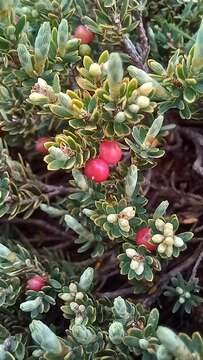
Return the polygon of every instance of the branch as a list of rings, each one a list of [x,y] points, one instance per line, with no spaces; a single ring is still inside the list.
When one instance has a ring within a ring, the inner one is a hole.
[[[135,65],[139,68],[143,70],[147,71],[147,66],[143,64],[143,59],[141,55],[139,53],[136,47],[132,42],[127,35],[124,35],[123,39],[122,40],[122,44],[125,52],[129,55],[132,60],[134,65]]]
[[[162,276],[157,284],[157,289],[156,293],[151,295],[145,299],[143,305],[145,306],[143,307],[149,308],[156,302],[158,298],[162,293],[165,287],[168,283],[172,277],[176,276],[177,274],[186,270],[187,269],[194,263],[201,251],[203,246],[201,243],[193,254],[191,257],[191,255],[182,263],[167,273]]]
[[[52,225],[51,225],[45,221],[38,219],[29,219],[17,218],[16,216],[16,218],[8,220],[9,219],[0,219],[0,224],[10,223],[13,224],[18,224],[33,225],[33,226],[41,228],[48,232],[60,237],[60,239],[67,240],[69,239],[68,233],[64,231],[60,230],[56,227]]]
[[[203,251],[202,251],[199,256],[194,267],[191,275],[190,280],[195,278],[198,270],[198,266],[199,267],[201,262],[203,259]]]
[[[138,28],[139,34],[140,42],[142,50],[142,59],[145,64],[145,62],[148,56],[149,52],[150,49],[147,35],[144,27],[142,15],[140,13],[139,20]]]

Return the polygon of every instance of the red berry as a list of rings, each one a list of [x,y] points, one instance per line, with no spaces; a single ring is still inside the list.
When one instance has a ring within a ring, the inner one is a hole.
[[[118,142],[114,141],[106,141],[108,140],[104,141],[100,144],[99,153],[99,157],[104,160],[107,164],[112,165],[117,164],[120,160],[122,156],[122,151]]]
[[[47,276],[42,276],[36,275],[34,276],[27,281],[27,289],[35,291],[40,291],[45,285],[47,281]]]
[[[152,236],[151,233],[151,229],[147,227],[141,229],[137,232],[135,240],[136,240],[136,244],[139,246],[143,245],[144,246],[150,251],[152,252],[156,250],[157,249],[157,245],[152,243],[151,240]]]
[[[49,152],[48,151],[44,146],[44,144],[49,141],[50,141],[50,138],[48,137],[41,137],[37,139],[35,144],[35,148],[36,152],[40,154],[45,155]]]
[[[94,37],[94,33],[87,28],[86,26],[80,25],[75,29],[74,36],[74,37],[79,39],[81,40],[81,44],[89,44],[93,41]]]
[[[108,179],[109,175],[109,168],[105,161],[101,159],[97,158],[96,159],[92,159],[88,161],[84,169],[84,174],[89,178],[94,181],[99,183],[104,181]]]

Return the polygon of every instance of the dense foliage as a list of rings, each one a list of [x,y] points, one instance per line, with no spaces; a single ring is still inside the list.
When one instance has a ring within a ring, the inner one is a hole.
[[[199,331],[190,336],[182,333],[177,335],[158,318],[164,310],[152,307],[162,293],[172,300],[171,312],[190,313],[203,302],[197,272],[202,256],[201,252],[189,280],[178,273],[185,268],[173,268],[192,241],[193,233],[183,227],[177,215],[170,212],[168,201],[164,199],[151,210],[148,205],[145,189],[147,177],[165,153],[164,147],[172,131],[176,131],[173,121],[166,121],[171,110],[180,115],[180,121],[190,123],[191,119],[199,123],[202,119],[203,85],[203,6],[201,1],[186,1],[102,0],[92,1],[52,0],[38,1],[20,0],[0,0],[0,49],[1,53],[0,92],[0,221],[1,232],[0,261],[0,360],[46,359],[53,360],[111,360],[115,359],[172,360],[199,360],[203,358],[203,339]],[[109,278],[108,291],[104,291],[105,277]],[[199,255],[199,250],[191,247],[189,251]]]

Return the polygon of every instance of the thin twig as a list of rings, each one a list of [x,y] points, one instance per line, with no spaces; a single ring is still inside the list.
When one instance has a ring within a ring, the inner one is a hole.
[[[191,275],[190,280],[195,278],[198,270],[198,266],[199,267],[201,262],[203,259],[203,251],[202,251],[199,256],[196,262]]]
[[[144,27],[142,15],[140,13],[139,18],[139,20],[138,29],[140,41],[142,52],[142,58],[144,64],[148,56],[150,48],[149,49],[149,44],[147,35]]]
[[[133,293],[133,287],[126,287],[128,288],[119,289],[111,292],[97,293],[97,296],[103,297],[114,298],[118,296],[124,296],[129,295]]]
[[[60,237],[60,239],[67,240],[69,239],[69,236],[67,232],[59,230],[58,228],[40,219],[29,219],[17,218],[16,216],[16,218],[8,220],[9,219],[0,219],[0,224],[11,223],[15,224],[19,224],[32,225],[41,228],[46,231]]]

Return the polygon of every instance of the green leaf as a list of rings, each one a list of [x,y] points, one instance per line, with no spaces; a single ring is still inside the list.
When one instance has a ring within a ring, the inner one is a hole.
[[[194,52],[192,60],[191,68],[194,73],[198,73],[203,67],[203,18],[199,29],[197,35],[196,40],[194,46]]]
[[[17,38],[18,38],[22,31],[26,23],[26,17],[24,14],[19,20],[16,26],[15,34]]]
[[[183,95],[185,101],[189,103],[193,103],[196,99],[196,92],[191,88],[186,87],[184,90]]]
[[[155,211],[153,217],[155,219],[157,219],[163,216],[163,214],[164,216],[169,205],[169,202],[168,201],[164,201],[160,203],[160,204]]]
[[[150,138],[151,137],[155,138],[159,133],[161,129],[163,123],[164,117],[161,115],[159,115],[153,122],[146,135],[146,139]]]
[[[135,165],[131,165],[128,171],[127,175],[125,179],[125,192],[128,198],[131,199],[133,195],[137,184],[138,174],[138,170],[136,166]]]

